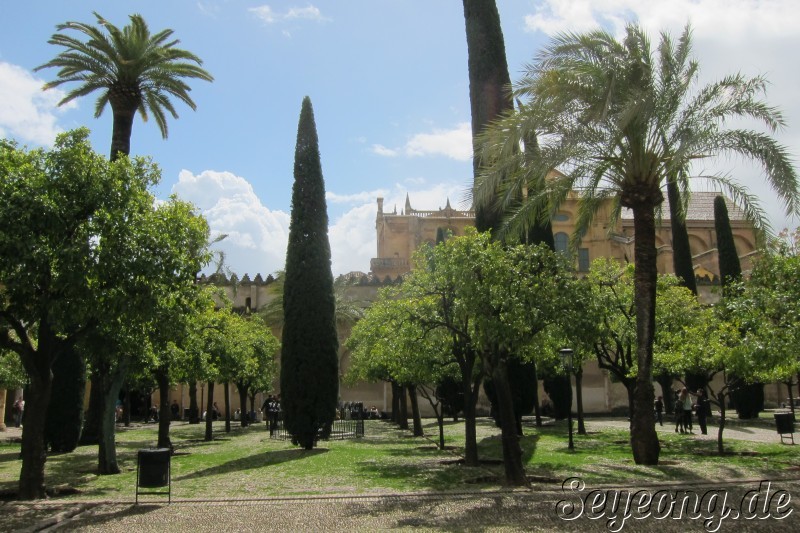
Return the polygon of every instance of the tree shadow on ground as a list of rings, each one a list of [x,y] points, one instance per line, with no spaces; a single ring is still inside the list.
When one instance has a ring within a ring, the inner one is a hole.
[[[330,450],[323,448],[316,448],[311,450],[299,449],[294,449],[270,451],[237,459],[223,463],[182,476],[173,477],[173,481],[179,481],[195,479],[215,475],[222,475],[235,472],[261,468],[290,461],[301,460],[328,452]]]

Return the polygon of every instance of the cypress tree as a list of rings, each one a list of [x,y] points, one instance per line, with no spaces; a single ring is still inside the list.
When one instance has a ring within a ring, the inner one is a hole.
[[[66,453],[74,451],[79,443],[83,421],[86,378],[85,360],[73,345],[61,353],[55,360],[53,364],[53,379],[51,400],[48,405],[44,431],[45,445],[52,453]]]
[[[692,256],[689,243],[688,232],[685,222],[685,215],[679,190],[675,179],[667,179],[667,188],[670,211],[670,221],[672,234],[673,266],[675,275],[681,280],[681,284],[690,290],[696,297],[697,293],[696,279],[694,273]]]
[[[285,426],[293,438],[293,442],[307,449],[313,449],[319,430],[333,423],[338,395],[338,344],[335,320],[335,309],[326,202],[316,127],[310,98],[304,97],[298,127],[295,156],[291,215],[286,264],[283,302],[284,320],[281,357],[281,398]]]
[[[715,229],[717,242],[719,269],[721,282],[724,296],[730,289],[730,283],[741,279],[741,267],[734,241],[727,208],[724,197],[716,196],[714,202],[714,209]]]
[[[742,275],[741,266],[733,237],[727,206],[724,197],[718,195],[714,200],[714,209],[715,229],[717,242],[719,269],[723,296],[730,296],[732,283],[740,280]],[[744,419],[757,418],[759,412],[763,410],[764,396],[763,383],[748,383],[740,377],[731,373],[728,380],[731,385],[730,398],[736,409],[739,418]]]
[[[463,4],[468,52],[468,66],[470,87],[471,121],[474,149],[476,136],[490,123],[502,113],[513,109],[513,104],[508,91],[510,84],[504,41],[498,9],[494,0],[463,0]],[[500,220],[500,212],[490,212],[479,206],[476,210],[476,228],[480,231],[494,230],[498,227]],[[476,178],[479,171],[479,161],[473,157],[473,171]]]

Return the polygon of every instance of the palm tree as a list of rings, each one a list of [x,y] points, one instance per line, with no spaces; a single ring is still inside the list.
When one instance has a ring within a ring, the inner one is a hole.
[[[599,207],[610,201],[617,216],[622,208],[632,209],[635,233],[635,290],[637,333],[637,373],[631,436],[634,459],[638,464],[657,464],[660,449],[653,421],[652,357],[657,266],[655,241],[656,213],[663,201],[662,189],[668,178],[675,180],[682,195],[688,194],[692,162],[720,155],[738,154],[761,163],[766,177],[785,204],[787,212],[798,213],[798,179],[787,152],[770,135],[746,129],[728,128],[731,119],[740,117],[758,120],[772,132],[784,126],[783,114],[761,101],[766,83],[763,77],[747,78],[738,74],[695,90],[698,66],[691,58],[691,33],[688,25],[676,42],[664,32],[654,54],[647,36],[640,27],[629,25],[621,42],[605,31],[559,35],[543,50],[514,89],[515,96],[530,99],[523,109],[502,118],[481,138],[482,176],[474,194],[477,205],[499,204],[506,214],[501,231],[521,231],[533,221],[550,215],[549,206],[562,202],[572,191],[578,192],[579,203],[574,242],[581,236]],[[741,206],[757,228],[768,228],[756,200],[730,178],[717,176],[701,176],[713,181]],[[525,161],[519,144],[534,132],[540,141],[538,161]],[[520,201],[522,190],[541,191]]]
[[[151,114],[159,126],[163,139],[168,135],[166,113],[179,118],[169,96],[178,98],[194,110],[196,105],[189,95],[191,89],[182,78],[197,78],[211,82],[214,78],[201,67],[202,61],[192,53],[175,47],[180,40],[170,40],[174,31],[167,29],[152,35],[141,14],[130,15],[130,24],[120,30],[95,12],[98,26],[77,22],[67,22],[57,26],[57,31],[74,30],[86,36],[85,42],[64,33],[55,33],[48,42],[65,48],[54,58],[34,70],[53,67],[60,68],[57,79],[45,84],[44,89],[54,88],[69,82],[79,82],[78,86],[69,92],[59,103],[59,106],[97,90],[102,91],[95,104],[95,118],[100,117],[108,103],[114,116],[110,159],[115,160],[119,154],[130,154],[130,140],[134,116],[137,110],[145,122]]]

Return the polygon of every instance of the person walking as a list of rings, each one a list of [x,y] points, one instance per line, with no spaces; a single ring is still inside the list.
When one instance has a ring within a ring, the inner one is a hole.
[[[688,390],[685,386],[681,391],[682,407],[684,418],[684,427],[689,433],[693,433],[692,418],[692,409],[694,404],[692,396],[689,394]]]
[[[698,389],[695,406],[695,410],[697,414],[698,422],[703,435],[707,435],[707,417],[710,411],[710,400],[707,398],[703,389]]]
[[[680,429],[680,433],[685,433],[685,429],[683,407],[683,402],[682,393],[676,390],[675,393],[674,408],[675,430],[676,434]]]
[[[654,404],[654,408],[656,416],[656,419],[659,425],[663,426],[663,415],[664,405],[662,396],[658,396]]]

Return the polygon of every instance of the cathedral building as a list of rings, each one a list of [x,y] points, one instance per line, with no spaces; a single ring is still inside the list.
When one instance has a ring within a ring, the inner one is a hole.
[[[404,208],[398,214],[396,208],[391,212],[385,212],[382,198],[377,199],[376,233],[377,237],[377,256],[370,261],[371,273],[379,279],[394,279],[412,269],[412,254],[423,243],[435,244],[438,229],[449,231],[454,235],[463,235],[465,227],[474,226],[474,212],[453,210],[448,199],[445,207],[438,210],[418,210],[413,208],[407,195]],[[686,221],[695,274],[701,299],[712,303],[718,296],[713,287],[719,284],[719,274],[713,203],[717,193],[697,192],[692,194],[687,211]],[[633,215],[629,209],[623,209],[620,217],[614,222],[610,201],[598,210],[592,225],[583,237],[574,258],[577,272],[587,272],[592,261],[601,257],[610,257],[624,263],[633,261],[634,234]],[[726,199],[733,234],[743,271],[748,271],[757,252],[756,237],[752,225],[747,221],[742,210]],[[556,250],[567,253],[570,238],[574,230],[579,198],[573,192],[551,217]],[[665,199],[657,229],[658,267],[660,273],[673,273],[672,242],[668,204]]]

